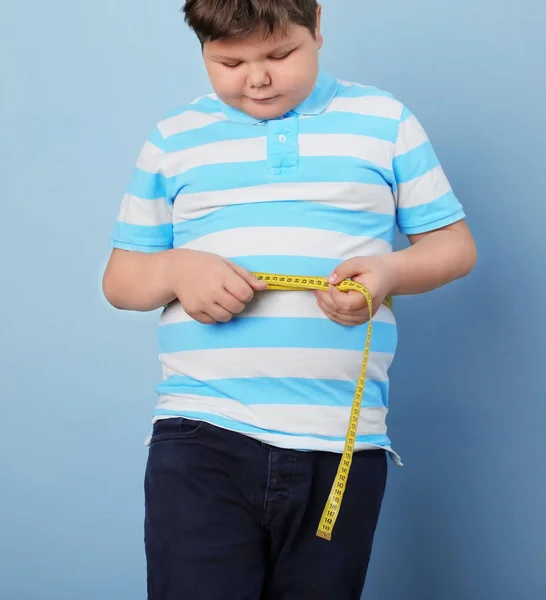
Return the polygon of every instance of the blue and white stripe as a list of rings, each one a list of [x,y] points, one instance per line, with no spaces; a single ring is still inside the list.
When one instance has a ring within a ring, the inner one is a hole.
[[[205,251],[226,257],[250,270],[326,276],[341,262],[355,256],[391,253],[395,228],[407,234],[427,232],[465,217],[426,134],[416,117],[391,95],[375,88],[336,80],[321,72],[313,95],[283,118],[269,122],[257,121],[222,103],[214,94],[199,99],[160,122],[144,144],[122,203],[112,240],[114,247],[144,252],[181,248]],[[272,444],[299,449],[341,452],[366,336],[366,326],[350,328],[332,323],[318,308],[313,294],[306,292],[267,292],[259,293],[241,316],[225,324],[203,325],[192,320],[176,302],[162,312],[158,340],[164,378],[157,386],[159,399],[154,418],[167,418],[177,415],[204,420]],[[396,352],[397,332],[394,315],[383,306],[374,318],[370,361],[356,448],[390,447],[386,424],[388,408],[388,371]]]

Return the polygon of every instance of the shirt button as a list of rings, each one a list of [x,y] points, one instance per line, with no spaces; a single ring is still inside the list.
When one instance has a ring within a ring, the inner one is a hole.
[[[282,134],[278,136],[278,139],[281,144],[285,144],[287,141],[287,137],[283,134]]]

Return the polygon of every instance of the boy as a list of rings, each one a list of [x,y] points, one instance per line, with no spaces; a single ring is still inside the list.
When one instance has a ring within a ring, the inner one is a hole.
[[[146,311],[164,307],[159,328],[160,356],[163,368],[146,472],[145,538],[149,600],[357,600],[361,596],[386,481],[386,454],[399,462],[386,434],[388,370],[396,348],[396,321],[384,301],[388,295],[423,293],[469,273],[475,263],[475,247],[459,204],[418,121],[400,102],[381,90],[336,80],[318,68],[318,54],[323,42],[317,0],[188,0],[184,8],[186,20],[201,41],[204,60],[215,94],[198,99],[160,122],[144,145],[112,235],[114,249],[102,282],[106,298],[119,309]],[[370,316],[374,328],[351,473],[331,542],[315,535],[341,457]],[[328,276],[334,285],[350,278],[363,284],[374,298],[372,316],[359,292],[342,293],[333,285],[325,291],[269,291],[253,272]],[[391,251],[395,225],[410,238],[410,247],[398,252]]]

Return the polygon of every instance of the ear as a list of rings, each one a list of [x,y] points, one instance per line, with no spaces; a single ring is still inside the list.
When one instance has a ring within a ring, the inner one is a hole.
[[[317,8],[317,17],[315,35],[317,46],[319,50],[322,48],[324,41],[323,34],[322,36],[321,29],[322,6],[319,4]]]

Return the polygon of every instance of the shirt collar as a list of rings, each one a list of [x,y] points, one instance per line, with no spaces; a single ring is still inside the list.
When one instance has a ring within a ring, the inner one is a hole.
[[[338,83],[336,79],[320,69],[314,89],[310,95],[299,105],[287,114],[294,113],[301,115],[317,115],[323,112],[330,104],[336,95],[338,88]],[[237,123],[253,125],[263,123],[263,120],[258,120],[247,114],[226,104],[219,99],[218,100],[221,110],[227,118],[229,120]]]

